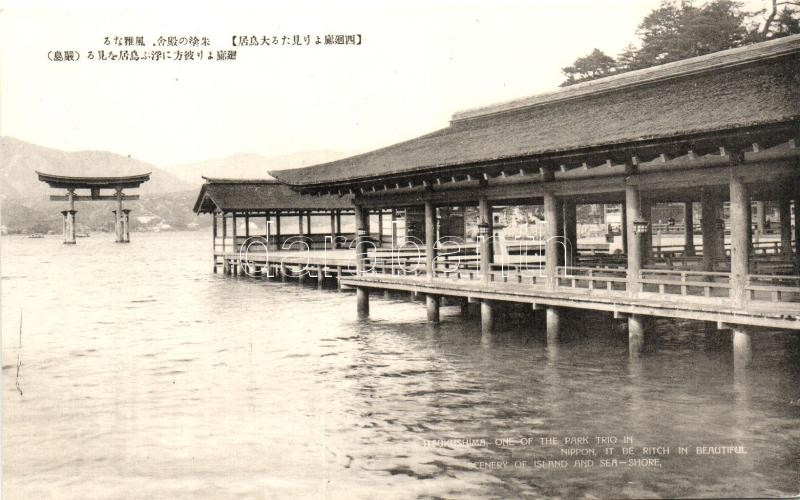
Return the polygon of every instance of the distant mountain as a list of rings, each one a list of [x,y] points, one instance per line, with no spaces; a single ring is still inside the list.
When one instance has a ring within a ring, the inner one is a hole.
[[[128,157],[104,151],[90,151],[66,152],[33,144],[9,137],[0,137],[0,196],[7,198],[41,198],[50,193],[50,188],[38,180],[35,171],[65,175],[86,175],[107,176],[130,175],[152,172],[150,180],[142,186],[140,193],[144,195],[156,193],[168,193],[192,190],[195,186],[178,178],[151,164]]]
[[[203,183],[202,177],[241,178],[270,178],[267,171],[306,166],[337,160],[349,155],[347,153],[324,150],[318,150],[271,157],[254,154],[238,154],[219,159],[177,165],[165,167],[165,170],[180,179],[198,186]]]
[[[328,151],[313,151],[273,157],[266,157],[255,154],[240,154],[218,159],[163,168],[129,157],[103,151],[66,152],[33,144],[10,137],[0,137],[0,229],[12,233],[49,232],[60,233],[62,225],[60,210],[64,209],[66,203],[49,201],[48,194],[59,194],[37,179],[36,171],[64,175],[122,176],[151,172],[151,178],[139,190],[140,200],[125,203],[132,211],[131,230],[173,230],[200,229],[211,224],[209,217],[198,217],[191,211],[203,177],[268,178],[267,171],[297,167],[330,161],[343,157],[347,154]],[[77,202],[77,223],[81,231],[113,231],[112,202]]]

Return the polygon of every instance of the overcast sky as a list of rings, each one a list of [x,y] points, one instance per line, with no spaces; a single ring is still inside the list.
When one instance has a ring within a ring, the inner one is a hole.
[[[367,151],[444,127],[455,111],[555,89],[563,78],[559,69],[596,46],[614,56],[635,38],[636,27],[644,15],[659,4],[658,0],[403,1],[390,2],[321,1],[317,2],[284,1],[258,7],[221,3],[214,7],[193,1],[168,10],[156,3],[138,2],[136,8],[103,9],[87,6],[65,10],[52,1],[35,9],[8,3],[0,18],[0,134],[65,150],[100,149],[131,156],[162,166],[222,157],[238,153],[255,153],[272,156],[307,150]],[[236,61],[102,62],[88,59],[88,52],[118,48],[103,46],[105,36],[143,36],[149,46],[160,36],[207,36],[213,50],[230,48],[232,35],[319,35],[329,34],[362,34],[362,46],[239,47]],[[82,58],[76,62],[50,62],[48,51],[77,50]],[[756,8],[767,0],[749,0]]]

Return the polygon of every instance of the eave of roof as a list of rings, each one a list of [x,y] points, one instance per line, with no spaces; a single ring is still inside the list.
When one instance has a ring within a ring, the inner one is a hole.
[[[704,136],[722,136],[759,127],[769,128],[794,127],[800,117],[800,60],[796,56],[800,49],[799,35],[597,80],[548,94],[456,114],[449,127],[416,138],[352,157],[304,168],[269,172],[278,180],[302,190],[335,189],[364,182],[387,181],[425,174],[446,175],[453,170],[494,163],[538,159],[558,160],[566,156],[588,155],[593,152],[654,147],[680,141],[691,142]]]

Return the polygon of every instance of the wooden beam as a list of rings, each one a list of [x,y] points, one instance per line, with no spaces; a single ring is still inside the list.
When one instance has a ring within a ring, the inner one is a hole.
[[[116,195],[98,195],[96,198],[89,195],[73,195],[72,199],[75,201],[115,201],[118,199]],[[70,201],[68,195],[50,195],[50,201]],[[139,200],[141,195],[136,194],[137,195],[122,195],[122,201]]]

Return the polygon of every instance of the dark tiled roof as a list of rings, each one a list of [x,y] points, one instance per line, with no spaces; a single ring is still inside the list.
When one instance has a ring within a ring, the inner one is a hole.
[[[202,186],[194,207],[195,213],[207,213],[217,210],[259,211],[264,210],[297,210],[352,209],[352,198],[348,196],[316,196],[300,195],[289,187],[274,180],[251,179],[217,179],[207,178],[206,183]]]
[[[269,172],[278,180],[294,186],[311,186],[413,173],[514,158],[534,158],[538,155],[554,155],[598,147],[668,140],[672,138],[755,126],[798,121],[800,114],[800,35],[780,39],[605,78],[543,95],[456,114],[448,127],[420,137],[371,152],[316,166]]]

